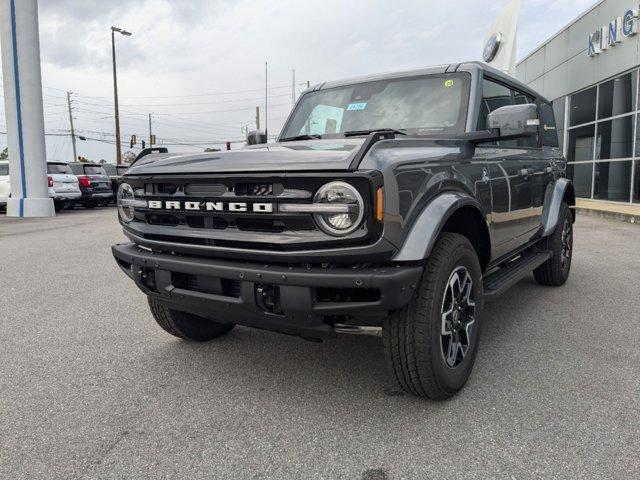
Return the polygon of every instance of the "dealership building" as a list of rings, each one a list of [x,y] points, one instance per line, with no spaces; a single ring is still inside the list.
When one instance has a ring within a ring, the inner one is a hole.
[[[629,0],[604,0],[599,2],[519,62],[516,67],[516,77],[552,101],[557,119],[559,137],[568,163],[568,174],[573,180],[580,205],[586,208],[609,210],[636,215],[640,206],[640,128],[638,124],[639,103],[638,96],[640,59],[639,4]]]

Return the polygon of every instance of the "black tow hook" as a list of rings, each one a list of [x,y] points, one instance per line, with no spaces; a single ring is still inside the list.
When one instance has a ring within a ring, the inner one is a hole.
[[[282,311],[280,303],[279,287],[270,285],[264,285],[260,284],[256,286],[256,301],[258,305],[265,313],[281,315]]]

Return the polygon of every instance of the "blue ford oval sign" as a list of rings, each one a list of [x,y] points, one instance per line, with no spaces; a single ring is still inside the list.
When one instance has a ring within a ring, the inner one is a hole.
[[[502,39],[502,34],[498,32],[491,35],[485,44],[483,51],[483,60],[488,63],[494,59],[496,55],[499,50]]]

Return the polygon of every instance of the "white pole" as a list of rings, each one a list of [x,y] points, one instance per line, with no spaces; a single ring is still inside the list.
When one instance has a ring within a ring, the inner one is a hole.
[[[7,204],[7,215],[13,217],[47,217],[55,215],[53,201],[48,196],[41,74],[37,0],[0,0],[0,32],[6,121],[10,168],[11,195]]]

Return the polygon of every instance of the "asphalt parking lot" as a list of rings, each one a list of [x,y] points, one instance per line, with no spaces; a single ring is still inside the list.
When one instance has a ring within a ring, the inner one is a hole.
[[[144,298],[113,262],[108,246],[123,239],[113,209],[67,211],[54,219],[21,221],[0,217],[0,477],[9,479],[62,478],[323,478],[327,479],[530,478],[640,478],[640,349],[640,227],[582,216],[577,223],[574,265],[568,285],[559,289],[540,287],[530,277],[486,309],[482,344],[474,373],[467,387],[451,401],[437,404],[401,394],[386,370],[379,338],[345,336],[324,345],[241,327],[213,344],[188,344],[166,334],[153,322]]]

